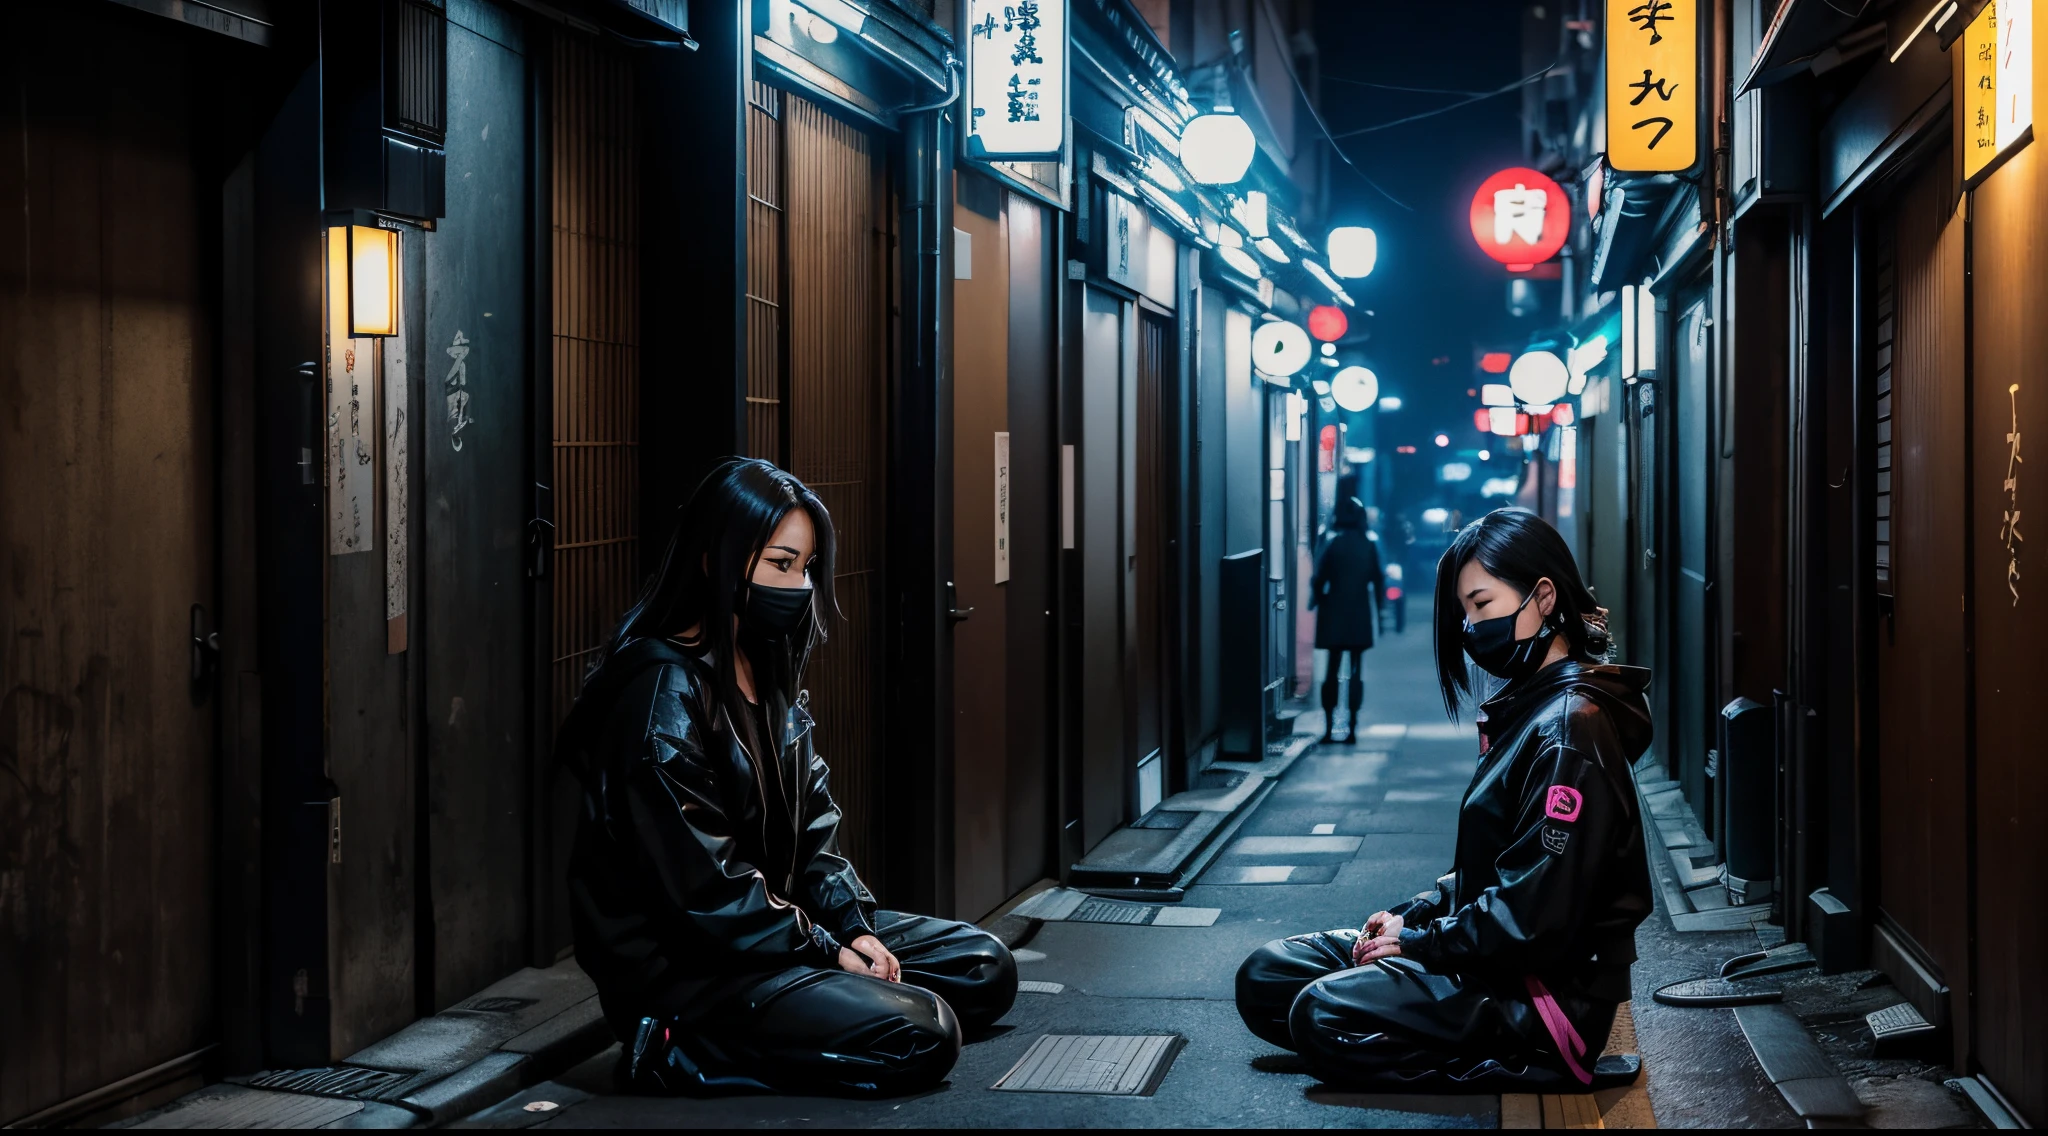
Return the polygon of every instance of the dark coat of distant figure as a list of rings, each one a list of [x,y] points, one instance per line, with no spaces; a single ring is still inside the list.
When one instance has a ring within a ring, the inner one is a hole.
[[[1350,651],[1374,646],[1374,592],[1385,588],[1377,546],[1366,531],[1364,508],[1354,497],[1340,500],[1333,529],[1317,560],[1311,583],[1311,606],[1317,611],[1315,648]]]

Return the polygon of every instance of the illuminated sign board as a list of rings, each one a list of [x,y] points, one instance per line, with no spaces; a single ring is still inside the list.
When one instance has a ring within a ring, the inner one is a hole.
[[[1067,0],[971,0],[966,35],[967,54],[968,156],[977,159],[1058,159],[1064,150],[1068,112],[1068,57]]]
[[[2031,136],[2033,102],[2031,52],[2033,34],[2031,0],[1990,0],[1966,28],[1953,49],[1960,57],[1956,63],[1961,72],[1960,127],[1963,176],[1969,182],[1984,174],[1995,159]]]
[[[1698,160],[1699,69],[1698,48],[1698,0],[1608,0],[1606,8],[1607,63],[1606,96],[1607,162],[1614,170],[1631,172],[1675,172],[1691,169]]]
[[[1475,240],[1488,255],[1514,271],[1524,271],[1554,256],[1562,247],[1569,233],[1571,210],[1565,191],[1552,179],[1534,169],[1510,168],[1493,175],[1480,184],[1470,207],[1470,225]]]

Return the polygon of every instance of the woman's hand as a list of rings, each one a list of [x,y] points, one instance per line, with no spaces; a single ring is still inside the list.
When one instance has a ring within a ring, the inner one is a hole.
[[[1382,958],[1399,956],[1399,936],[1404,927],[1402,918],[1380,910],[1366,920],[1352,951],[1353,965],[1361,965]]]
[[[839,959],[842,969],[851,973],[866,975],[890,981],[900,981],[900,963],[874,935],[860,935],[850,944],[841,948]]]

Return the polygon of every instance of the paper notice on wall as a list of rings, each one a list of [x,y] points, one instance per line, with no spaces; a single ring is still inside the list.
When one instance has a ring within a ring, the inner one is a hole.
[[[1010,433],[997,431],[994,435],[995,508],[994,541],[994,582],[1000,584],[1010,580],[1010,526],[1009,519],[1010,497]]]
[[[329,230],[327,285],[328,326],[325,375],[327,399],[327,476],[330,554],[337,555],[375,550],[375,513],[377,432],[375,375],[376,339],[351,339],[348,334],[346,229],[338,226]]]
[[[408,372],[404,328],[400,334],[384,340],[383,420],[385,465],[384,508],[387,627],[387,651],[394,654],[407,649],[407,526],[409,511],[407,488],[408,460]]]

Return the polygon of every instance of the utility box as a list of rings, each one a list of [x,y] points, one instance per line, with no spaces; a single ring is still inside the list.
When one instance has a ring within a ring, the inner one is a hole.
[[[1263,548],[1224,557],[1219,578],[1219,698],[1220,755],[1227,760],[1255,761],[1264,759],[1267,731],[1265,662],[1269,657],[1269,601]]]
[[[1732,905],[1748,905],[1770,901],[1776,872],[1778,782],[1775,723],[1771,708],[1745,697],[1728,702],[1719,715],[1717,836],[1725,860],[1724,881]]]
[[[445,0],[328,0],[321,4],[321,105],[325,210],[332,212],[363,210],[426,222],[445,214],[445,145],[447,89],[447,37]]]

